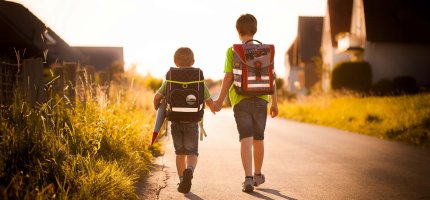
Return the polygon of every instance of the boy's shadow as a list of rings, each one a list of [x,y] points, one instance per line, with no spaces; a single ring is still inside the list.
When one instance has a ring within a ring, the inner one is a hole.
[[[191,192],[188,193],[183,195],[185,196],[184,197],[188,198],[186,199],[195,200],[204,200],[202,198]]]
[[[297,200],[297,199],[290,197],[287,196],[283,194],[278,190],[262,188],[259,188],[256,190],[261,191],[267,193],[269,193],[277,196],[281,198],[281,199],[292,200]],[[274,199],[267,196],[254,190],[255,191],[249,194],[251,195],[261,199],[270,200],[274,200]]]
[[[272,194],[277,196],[281,198],[281,199],[292,200],[297,200],[297,199],[281,194],[281,192],[277,190],[271,189],[262,188],[258,188],[258,189],[251,193],[249,194],[251,195],[261,199],[270,200],[275,200],[259,192],[257,191],[259,191]],[[202,198],[195,194],[191,192],[188,193],[183,195],[188,199],[193,200],[203,200]]]

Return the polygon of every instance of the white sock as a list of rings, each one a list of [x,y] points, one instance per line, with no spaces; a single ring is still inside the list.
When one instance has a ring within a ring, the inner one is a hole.
[[[194,167],[192,166],[187,166],[187,169],[191,169],[192,171],[193,173],[194,171]]]

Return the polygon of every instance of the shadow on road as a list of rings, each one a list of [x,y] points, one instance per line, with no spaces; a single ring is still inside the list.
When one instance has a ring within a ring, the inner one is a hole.
[[[269,200],[274,200],[274,199],[264,195],[256,191],[253,192],[248,194],[251,195],[260,199]]]
[[[290,200],[297,200],[297,199],[281,194],[279,190],[272,189],[260,188],[259,188],[255,190],[257,190],[263,192],[272,194],[277,196],[283,199]],[[273,200],[272,198],[265,196],[266,195],[260,193],[256,191],[252,192],[254,193],[249,193],[252,195],[259,198],[267,200]]]
[[[202,198],[191,192],[188,193],[183,196],[191,200],[204,200]]]

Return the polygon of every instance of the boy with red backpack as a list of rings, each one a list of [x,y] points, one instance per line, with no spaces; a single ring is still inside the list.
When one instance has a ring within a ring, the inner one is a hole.
[[[222,84],[218,99],[213,104],[215,111],[220,111],[223,102],[226,96],[228,90],[231,104],[232,104],[236,123],[239,134],[239,138],[241,145],[241,157],[245,175],[245,179],[242,185],[242,191],[247,192],[252,192],[255,187],[265,182],[265,176],[261,173],[264,155],[264,133],[267,117],[267,104],[271,98],[270,113],[271,117],[276,117],[278,113],[275,79],[275,75],[273,69],[274,49],[274,45],[257,44],[253,44],[254,41],[258,42],[253,37],[257,30],[257,20],[252,14],[244,14],[239,17],[236,22],[236,28],[242,44],[236,44],[227,50],[224,71],[225,75]],[[253,157],[254,159],[254,174],[252,170]]]

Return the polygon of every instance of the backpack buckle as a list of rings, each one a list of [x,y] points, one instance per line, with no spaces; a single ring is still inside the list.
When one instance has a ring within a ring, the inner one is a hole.
[[[261,80],[261,78],[262,72],[261,67],[256,67],[255,66],[254,71],[256,78],[256,80]]]

